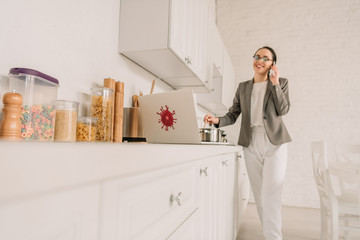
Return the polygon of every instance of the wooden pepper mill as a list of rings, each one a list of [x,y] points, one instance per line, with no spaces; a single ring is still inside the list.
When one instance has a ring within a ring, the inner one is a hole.
[[[21,123],[20,119],[22,102],[23,100],[22,96],[14,91],[13,92],[9,92],[5,94],[4,93],[3,100],[3,117],[0,126],[0,137],[1,139],[12,140],[21,140]]]

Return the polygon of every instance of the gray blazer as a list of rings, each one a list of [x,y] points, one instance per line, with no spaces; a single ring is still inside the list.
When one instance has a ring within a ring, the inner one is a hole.
[[[271,143],[275,145],[279,145],[291,141],[291,139],[281,116],[286,114],[289,110],[290,106],[288,84],[288,80],[280,77],[279,82],[281,84],[273,86],[270,80],[268,82],[265,94],[263,112],[264,124],[265,130]],[[238,144],[247,147],[249,146],[251,137],[250,124],[250,118],[251,114],[250,110],[251,104],[251,95],[254,82],[253,79],[248,81],[240,83],[233,100],[233,105],[225,116],[219,118],[220,121],[217,127],[227,126],[235,123],[240,114],[242,113],[242,117],[240,133]]]

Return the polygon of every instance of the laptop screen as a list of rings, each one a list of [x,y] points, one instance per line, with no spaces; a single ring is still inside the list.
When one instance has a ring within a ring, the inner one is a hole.
[[[142,96],[139,98],[140,106],[140,110],[144,132],[147,142],[154,143],[172,143],[193,144],[197,144],[201,143],[197,122],[196,115],[194,98],[192,90],[177,90],[173,91]]]

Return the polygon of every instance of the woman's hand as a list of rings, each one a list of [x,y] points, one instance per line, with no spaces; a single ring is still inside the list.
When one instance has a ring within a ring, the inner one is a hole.
[[[279,71],[276,65],[274,65],[270,67],[271,68],[269,69],[273,71],[270,71],[270,81],[271,81],[273,85],[278,85],[279,83]]]
[[[203,121],[205,122],[203,123],[213,124],[217,124],[219,123],[219,119],[209,114],[206,114],[204,117]]]

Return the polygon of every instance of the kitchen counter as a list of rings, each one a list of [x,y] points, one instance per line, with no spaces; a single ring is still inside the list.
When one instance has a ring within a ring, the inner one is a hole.
[[[152,144],[140,143],[124,143],[120,144],[104,143],[71,143],[49,142],[0,142],[0,203],[6,203],[18,199],[70,187],[74,187],[112,179],[125,177],[154,170],[209,157],[229,153],[235,153],[243,150],[241,146],[207,145]]]

